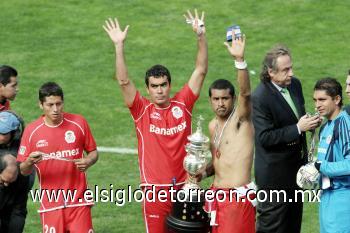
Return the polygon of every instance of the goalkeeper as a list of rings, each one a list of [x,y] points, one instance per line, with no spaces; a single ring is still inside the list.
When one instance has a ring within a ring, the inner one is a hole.
[[[327,122],[321,127],[320,134],[320,139],[318,149],[318,159],[315,163],[315,168],[321,172],[320,185],[323,190],[319,209],[320,229],[320,233],[350,232],[350,207],[349,203],[350,197],[350,136],[349,132],[350,128],[350,117],[345,111],[341,111],[342,103],[342,88],[339,82],[332,78],[325,78],[318,81],[314,88],[314,100],[316,108],[320,115],[326,118]]]

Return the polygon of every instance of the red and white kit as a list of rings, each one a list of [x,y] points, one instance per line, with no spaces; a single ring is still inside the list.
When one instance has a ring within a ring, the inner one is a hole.
[[[62,123],[56,126],[49,126],[44,123],[44,117],[42,116],[38,119],[30,124],[26,127],[21,141],[21,145],[19,149],[17,160],[20,162],[24,162],[31,152],[38,151],[42,152],[46,154],[41,162],[35,165],[39,179],[41,192],[43,192],[40,211],[43,224],[43,228],[49,227],[59,228],[57,219],[49,223],[49,215],[45,221],[45,213],[51,211],[57,210],[69,207],[92,206],[93,202],[84,199],[84,193],[87,188],[86,173],[79,171],[74,163],[68,160],[83,158],[84,151],[88,152],[96,150],[96,144],[87,122],[82,116],[68,113],[64,113]],[[75,199],[63,197],[69,192],[75,192]],[[56,200],[48,200],[53,197],[53,192],[56,192]],[[90,208],[87,208],[87,216],[90,212]],[[56,213],[56,217],[62,216]]]
[[[130,109],[135,124],[138,140],[138,145],[139,165],[141,181],[141,186],[149,186],[154,185],[159,187],[170,186],[175,181],[179,184],[183,184],[186,178],[186,173],[183,167],[183,160],[186,154],[185,149],[185,145],[188,141],[187,136],[191,135],[191,124],[192,110],[195,102],[198,98],[186,84],[170,101],[170,105],[165,108],[158,108],[152,103],[137,92],[136,96]],[[146,218],[146,227],[149,226],[164,224],[164,219],[171,209],[171,203],[158,205],[164,210],[157,210],[153,203],[154,208],[148,208],[146,204],[144,207],[144,214]],[[148,232],[164,232],[156,227],[153,230],[148,227]],[[154,220],[155,224],[149,222]]]
[[[212,186],[211,190],[216,193],[219,200],[215,198],[212,202],[207,201],[205,204],[204,210],[209,213],[211,219],[210,224],[212,227],[212,233],[255,233],[255,216],[256,196],[255,192],[256,188],[255,184],[252,182],[248,184],[241,187],[230,189],[223,188],[219,188]],[[231,194],[230,191],[234,191],[231,198],[230,197]],[[225,195],[221,193],[225,191]]]
[[[133,103],[130,109],[130,111],[134,120],[138,139],[138,149],[141,184],[145,184],[150,185],[155,184],[159,185],[172,184],[174,177],[179,182],[184,182],[186,177],[185,171],[183,167],[183,159],[186,154],[184,145],[188,142],[187,137],[191,132],[191,125],[192,109],[197,98],[186,84],[183,89],[174,96],[170,101],[170,105],[165,108],[158,108],[152,103],[137,92]]]

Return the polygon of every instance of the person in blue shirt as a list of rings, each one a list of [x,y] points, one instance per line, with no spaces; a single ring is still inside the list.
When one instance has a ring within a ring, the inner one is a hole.
[[[342,88],[339,82],[333,78],[325,78],[318,81],[315,86],[313,97],[318,113],[326,119],[326,121],[320,130],[320,136],[318,148],[318,159],[315,163],[315,167],[320,173],[320,187],[322,190],[321,200],[319,208],[320,232],[323,233],[350,233],[350,142],[350,116],[344,111],[342,111]]]
[[[350,71],[349,69],[346,81],[346,87],[345,91],[349,98],[350,98]],[[344,109],[350,116],[350,105],[348,105],[344,107]]]

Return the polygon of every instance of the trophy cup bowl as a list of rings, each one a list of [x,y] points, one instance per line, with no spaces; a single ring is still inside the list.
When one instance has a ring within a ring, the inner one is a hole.
[[[189,143],[186,144],[185,149],[187,153],[184,159],[183,164],[184,168],[188,174],[188,178],[185,185],[184,185],[183,189],[188,200],[190,197],[190,190],[200,189],[196,176],[200,174],[205,170],[208,163],[207,158],[207,154],[211,152],[209,152],[209,138],[203,134],[201,126],[201,122],[203,119],[200,115],[197,124],[197,128],[195,133],[188,136]]]
[[[185,169],[190,176],[195,176],[200,174],[204,171],[206,167],[206,163],[207,163],[204,157],[199,157],[191,154],[187,156],[186,156],[183,164]]]

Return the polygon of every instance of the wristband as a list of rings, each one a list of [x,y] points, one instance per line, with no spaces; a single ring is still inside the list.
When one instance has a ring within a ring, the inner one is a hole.
[[[245,60],[241,62],[239,62],[235,60],[234,62],[235,64],[235,68],[239,69],[240,70],[246,69],[247,68],[247,64]]]

